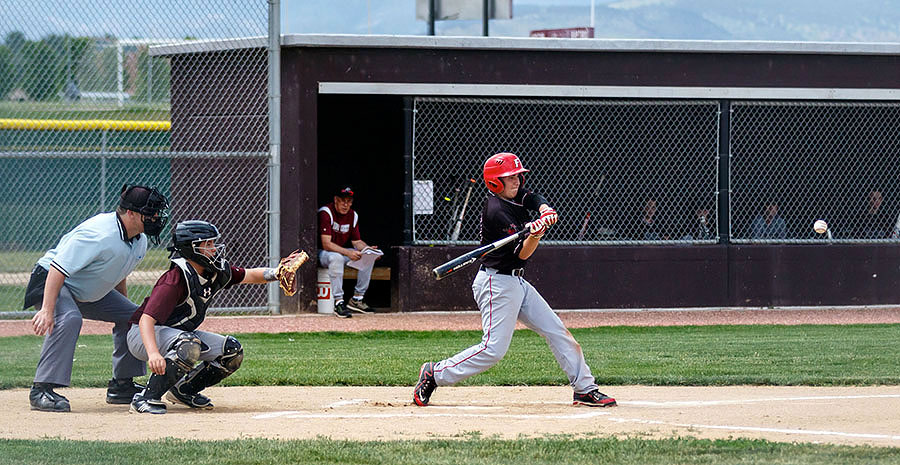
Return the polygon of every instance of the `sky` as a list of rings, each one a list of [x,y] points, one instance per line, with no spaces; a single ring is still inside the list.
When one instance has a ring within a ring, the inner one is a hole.
[[[900,0],[691,0],[595,0],[595,37],[629,39],[838,41],[847,42],[900,42]],[[51,34],[98,37],[107,36],[136,39],[182,39],[186,37],[209,39],[261,36],[267,33],[268,1],[259,0],[0,0],[0,39],[12,31],[22,31],[32,41]],[[281,0],[282,33],[375,34],[426,35],[427,22],[416,19],[416,0]],[[513,19],[490,21],[490,36],[526,37],[531,30],[590,26],[591,0],[512,0]],[[466,21],[438,21],[435,34],[443,36],[479,36],[482,32],[481,20]]]

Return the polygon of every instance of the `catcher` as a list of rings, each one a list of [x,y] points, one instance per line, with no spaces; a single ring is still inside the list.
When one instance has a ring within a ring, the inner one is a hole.
[[[128,333],[128,349],[136,358],[146,361],[152,373],[144,390],[134,395],[129,411],[137,413],[165,414],[167,406],[160,400],[164,394],[170,402],[183,404],[196,409],[212,409],[214,403],[200,391],[219,382],[239,369],[243,359],[243,349],[235,337],[197,330],[204,319],[211,299],[221,290],[236,284],[258,284],[278,280],[286,294],[292,295],[296,290],[295,272],[307,258],[306,252],[297,251],[282,260],[277,269],[263,267],[246,269],[233,266],[224,258],[225,245],[217,242],[220,236],[217,228],[209,222],[192,220],[178,223],[172,230],[172,243],[169,247],[171,264],[170,269],[159,278],[150,295],[135,312],[129,321],[132,325]]]

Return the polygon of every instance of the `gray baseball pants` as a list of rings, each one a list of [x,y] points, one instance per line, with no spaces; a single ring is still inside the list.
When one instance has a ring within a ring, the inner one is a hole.
[[[570,384],[576,393],[586,393],[598,388],[584,357],[581,347],[536,289],[525,278],[499,274],[489,267],[478,272],[472,286],[473,294],[481,312],[483,332],[482,342],[434,365],[434,376],[438,386],[452,385],[489,369],[501,360],[508,350],[517,320],[543,337],[548,344],[559,365],[566,374]]]
[[[208,348],[200,353],[199,361],[212,361],[222,356],[224,351],[225,336],[215,333],[198,330],[191,332],[196,335]],[[170,353],[172,346],[180,334],[184,332],[183,330],[161,325],[156,325],[155,328],[157,345],[162,356],[172,358]],[[140,360],[147,361],[149,358],[141,336],[139,326],[134,323],[128,333],[128,345],[129,349],[134,356]]]
[[[332,294],[335,302],[343,299],[343,280],[344,266],[350,261],[349,257],[335,252],[320,250],[318,254],[318,260],[321,267],[327,268],[331,284]],[[358,270],[357,277],[354,293],[363,297],[369,286],[374,265]]]
[[[114,323],[112,365],[114,378],[131,378],[146,375],[146,364],[132,355],[128,349],[127,334],[130,327],[129,320],[137,306],[116,290],[111,291],[105,296],[96,302],[82,302],[76,301],[67,287],[63,284],[56,304],[54,318],[54,326],[51,332],[45,336],[34,380],[37,383],[51,383],[63,386],[70,386],[75,349],[82,325],[83,318]]]

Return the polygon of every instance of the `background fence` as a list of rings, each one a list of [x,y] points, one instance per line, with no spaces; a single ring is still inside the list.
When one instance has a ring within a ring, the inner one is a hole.
[[[227,68],[201,54],[180,56],[177,65],[200,75],[213,73],[230,76],[227,94],[196,79],[172,90],[170,57],[152,55],[150,47],[163,44],[267,36],[269,28],[269,4],[266,0],[177,2],[154,0],[143,2],[74,0],[66,2],[0,2],[0,17],[4,18],[0,51],[0,254],[0,313],[21,310],[24,287],[35,261],[81,221],[97,213],[114,209],[123,183],[156,186],[169,197],[171,221],[203,218],[219,226],[231,260],[238,265],[261,266],[268,262],[268,149],[267,50],[254,47],[221,52],[230,64]],[[171,231],[167,226],[161,246],[153,246],[130,282],[130,298],[139,303],[168,265],[165,245]],[[266,289],[261,286],[240,286],[217,298],[214,311],[249,312],[266,311]],[[200,118],[181,115],[173,100],[215,110]]]
[[[549,198],[563,219],[544,240],[552,244],[704,244],[724,240],[749,243],[896,242],[900,231],[900,158],[900,105],[895,103],[845,102],[589,100],[534,100],[518,99],[416,98],[414,122],[414,243],[419,244],[477,243],[484,190],[480,171],[488,155],[506,150],[518,154],[529,169],[525,186],[533,186]],[[720,176],[720,149],[731,152],[729,176]],[[816,219],[824,219],[831,225],[829,235],[817,235],[811,227]],[[722,193],[731,193],[730,210],[720,215],[718,199]],[[716,220],[724,218],[729,236],[720,239]],[[727,103],[730,118],[721,118],[722,104]],[[721,134],[730,134],[729,140],[720,140]],[[729,131],[720,131],[723,120]]]
[[[717,183],[718,101],[632,101],[418,98],[415,103],[414,175],[424,195],[414,196],[418,213],[414,218],[414,241],[419,244],[473,243],[479,240],[479,225],[484,192],[481,170],[488,153],[515,152],[531,172],[526,175],[525,188],[532,186],[548,198],[564,220],[544,240],[554,244],[643,243],[674,241],[681,243],[714,243],[718,235],[715,228]],[[457,237],[452,236],[464,204],[466,208]],[[470,185],[475,185],[468,205],[464,202]],[[434,203],[424,192],[432,188]]]

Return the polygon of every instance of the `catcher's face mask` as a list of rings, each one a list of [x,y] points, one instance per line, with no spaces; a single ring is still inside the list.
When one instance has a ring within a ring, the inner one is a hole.
[[[206,260],[208,265],[217,270],[224,271],[226,265],[225,260],[225,255],[226,245],[223,243],[216,244],[216,239],[207,239],[205,240],[199,240],[192,243],[193,250],[198,258],[202,257]]]

